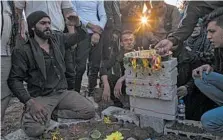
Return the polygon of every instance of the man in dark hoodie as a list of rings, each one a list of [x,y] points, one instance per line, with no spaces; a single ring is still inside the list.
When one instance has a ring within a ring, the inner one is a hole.
[[[199,88],[201,92],[218,104],[220,107],[214,109],[207,112],[201,117],[201,121],[203,125],[204,128],[208,131],[216,135],[222,137],[218,139],[222,140],[223,138],[223,85],[223,33],[223,10],[216,10],[218,11],[212,13],[207,16],[206,21],[208,22],[207,29],[208,32],[207,37],[210,41],[212,46],[215,50],[215,61],[216,63],[214,67],[210,66],[209,64],[203,65],[193,70],[192,74],[194,78],[195,82],[195,85]]]
[[[77,17],[74,13],[70,13],[67,23],[66,24],[76,27],[77,33],[70,34],[56,33],[52,33],[51,28],[51,19],[44,11],[37,11],[30,14],[27,19],[29,33],[30,37],[26,43],[22,46],[18,46],[13,50],[12,57],[12,65],[8,80],[8,85],[12,92],[21,102],[25,104],[25,110],[22,116],[22,128],[28,136],[36,137],[42,134],[49,125],[50,123],[51,116],[55,118],[63,118],[89,119],[94,116],[94,109],[91,103],[85,98],[76,92],[67,90],[67,84],[65,76],[65,63],[64,61],[65,49],[77,43],[86,38],[86,33],[83,29]],[[27,82],[27,91],[23,85],[23,81]]]

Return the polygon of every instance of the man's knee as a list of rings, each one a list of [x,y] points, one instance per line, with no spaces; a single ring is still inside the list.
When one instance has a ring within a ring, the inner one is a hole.
[[[96,64],[94,66],[92,65],[89,66],[89,74],[90,76],[93,75],[95,76],[96,74],[97,76],[100,68],[100,66]]]
[[[22,127],[24,131],[27,135],[27,136],[32,137],[37,137],[43,134],[45,130],[46,126],[43,125],[38,123],[31,123],[33,124],[30,123],[28,124],[23,124]]]
[[[26,134],[30,137],[37,137],[43,134],[45,130],[46,126],[47,125],[41,124],[33,120],[31,116],[27,113],[22,117],[22,128]]]
[[[77,70],[76,74],[79,75],[83,75],[86,69],[86,65],[84,64],[77,66]]]
[[[215,80],[216,82],[216,79],[215,78],[217,73],[213,72],[211,72],[208,74],[205,73],[207,72],[203,72],[202,77],[203,78],[198,77],[194,77],[194,81],[195,85],[199,88],[201,88],[205,85],[211,84],[212,85]]]
[[[91,104],[86,104],[86,107],[84,111],[83,112],[83,119],[90,119],[94,117],[95,115],[95,109],[93,105]]]
[[[223,128],[220,127],[222,127],[220,123],[219,125],[216,121],[217,121],[215,117],[212,112],[209,111],[207,112],[206,113],[202,115],[201,120],[202,126],[203,124],[204,129],[211,133],[215,133],[214,134],[218,133],[219,130]]]
[[[217,73],[215,72],[211,72],[207,74],[208,73],[204,72],[202,74],[202,82],[203,81],[207,82],[212,80],[216,77]],[[194,77],[194,80],[200,80],[201,78],[199,77]]]
[[[202,88],[203,85],[207,84],[207,80],[209,76],[209,75],[206,74],[206,72],[203,72],[202,76],[202,80],[200,77],[194,77],[194,81],[195,85],[199,88]],[[210,72],[210,74],[211,74],[211,73]]]

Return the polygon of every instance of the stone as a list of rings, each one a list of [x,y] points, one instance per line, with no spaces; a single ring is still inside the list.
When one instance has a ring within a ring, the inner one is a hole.
[[[155,98],[163,100],[173,100],[176,95],[177,91],[177,85],[176,87],[177,81],[177,77],[178,73],[177,68],[175,68],[170,72],[165,72],[167,73],[160,71],[162,72],[154,73],[153,75],[149,76],[144,76],[144,79],[136,78],[131,78],[127,77],[126,80],[126,94],[129,95],[140,97],[151,98]]]
[[[133,70],[133,68],[127,65],[125,65],[126,70],[125,71],[125,77],[128,78],[134,78],[143,79],[145,80],[151,78],[155,76],[156,78],[159,75],[168,75],[168,73],[169,73],[175,69],[176,69],[177,63],[177,59],[175,58],[170,59],[172,60],[162,62],[162,67],[161,69],[157,71],[153,71],[150,69],[145,69],[145,68]]]
[[[58,118],[58,123],[59,121],[60,125],[64,124],[63,125],[65,124],[68,125],[68,126],[72,124],[76,124],[84,122],[89,122],[90,120],[76,119],[66,119]]]
[[[140,79],[141,78],[126,77],[126,82],[127,86],[129,83],[130,85],[133,84],[140,85],[144,84],[145,86],[152,85],[158,85],[156,84],[165,85],[173,85],[177,84],[177,79],[178,71],[176,67],[175,69],[170,72],[164,72],[162,71],[158,73],[154,73],[153,75],[149,76],[146,77],[148,78]]]
[[[163,115],[168,115],[175,116],[177,111],[178,99],[176,95],[174,99],[175,100],[169,101],[161,100],[157,99],[141,98],[142,97],[129,96],[130,102],[130,107],[136,109],[140,109],[146,111],[148,111],[147,115],[149,116],[153,116],[152,114],[154,114],[155,112],[156,116],[154,117],[163,118]],[[154,112],[150,115],[150,114],[148,115],[149,112]],[[137,113],[136,111],[135,113]]]
[[[126,140],[137,140],[135,138],[131,137]]]
[[[196,139],[194,138],[199,137],[199,139],[211,140],[215,140],[216,138],[217,137],[209,133],[205,130],[204,130],[200,121],[186,120],[184,120],[184,124],[182,124],[175,122],[174,125],[170,126],[166,124],[164,128],[164,132],[165,136],[167,134],[172,134],[184,136],[190,139]]]
[[[177,87],[176,85],[170,86],[158,86],[160,87],[154,86],[145,86],[143,85],[139,86],[131,85],[127,85],[126,90],[126,94],[131,96],[138,97],[148,98],[164,100],[173,100],[177,93]]]
[[[176,113],[175,115],[165,114],[161,114],[156,112],[143,109],[132,107],[131,106],[130,110],[135,113],[138,114],[144,115],[151,116],[159,118],[166,120],[176,120]]]
[[[163,61],[162,64],[163,65],[162,69],[165,69],[167,71],[171,71],[177,66],[178,62],[177,63],[177,58],[171,58],[171,59],[167,61]]]
[[[106,109],[102,111],[102,118],[106,116],[111,116],[115,118],[120,122],[122,121],[124,123],[133,123],[137,125],[138,127],[139,125],[139,119],[134,113],[129,110],[127,110],[117,107],[111,106]]]
[[[21,129],[19,129],[5,136],[5,139],[8,140],[31,140],[31,138],[27,136],[23,130]]]
[[[96,113],[95,112],[95,117],[91,119],[86,120],[82,119],[68,119],[58,118],[58,123],[61,125],[66,125],[70,126],[71,125],[80,123],[85,122],[90,122],[91,120],[100,121],[102,120],[98,114]]]
[[[165,120],[163,119],[150,116],[140,115],[140,127],[143,128],[150,127],[154,129],[157,133],[163,133],[164,131],[165,124]]]

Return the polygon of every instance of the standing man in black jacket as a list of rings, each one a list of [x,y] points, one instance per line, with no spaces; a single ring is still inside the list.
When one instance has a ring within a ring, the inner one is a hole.
[[[119,51],[119,39],[121,32],[121,19],[120,6],[120,2],[116,1],[105,1],[104,4],[105,10],[107,17],[107,22],[104,30],[103,33],[102,39],[103,39],[102,59],[102,61],[107,60],[109,60],[112,54],[114,53],[118,53]]]
[[[177,30],[167,37],[167,39],[162,40],[154,47],[157,48],[159,53],[162,54],[169,52],[169,50],[176,49],[177,45],[181,44],[184,41],[190,36],[193,31],[193,30],[196,25],[199,18],[201,18],[210,13],[214,10],[220,8],[222,9],[223,7],[223,2],[221,1],[189,1],[185,13],[186,11],[186,13],[183,18],[179,27]],[[181,47],[182,45],[178,46]]]
[[[42,134],[47,127],[51,119],[51,115],[62,118],[69,118],[88,119],[94,117],[94,108],[90,102],[76,92],[67,90],[67,84],[65,76],[65,64],[64,60],[65,48],[70,47],[86,38],[86,32],[82,29],[79,21],[77,17],[74,13],[70,13],[69,20],[66,24],[76,26],[77,33],[70,34],[54,33],[53,35],[50,28],[51,24],[51,20],[49,16],[42,11],[37,11],[30,14],[27,19],[28,27],[30,38],[23,46],[19,46],[15,48],[12,54],[12,65],[8,80],[8,85],[13,93],[21,102],[25,104],[25,110],[22,117],[22,127],[27,135],[32,137],[36,137]],[[27,81],[27,92],[23,85],[23,81]]]

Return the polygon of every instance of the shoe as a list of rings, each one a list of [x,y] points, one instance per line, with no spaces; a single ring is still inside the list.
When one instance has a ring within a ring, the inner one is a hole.
[[[86,96],[86,97],[93,105],[95,109],[98,109],[99,107],[99,105],[97,104],[92,96]]]

